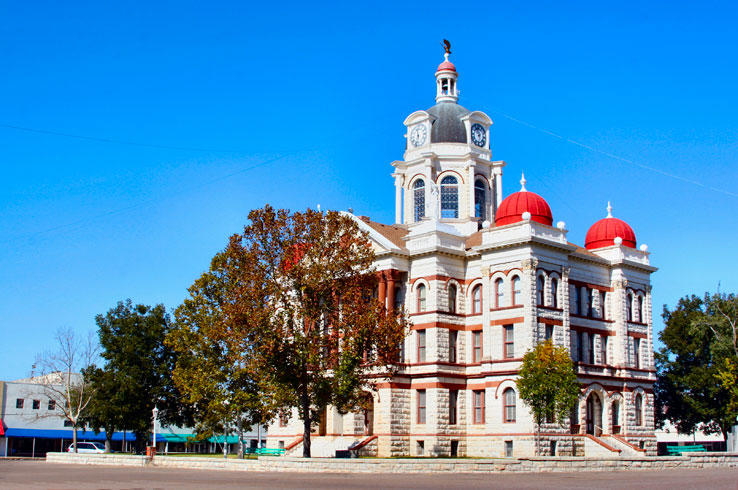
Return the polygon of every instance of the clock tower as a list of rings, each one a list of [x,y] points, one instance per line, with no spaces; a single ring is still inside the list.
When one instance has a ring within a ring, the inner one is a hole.
[[[450,45],[446,44],[444,60],[436,70],[436,104],[428,109],[414,112],[405,119],[407,142],[403,160],[393,162],[396,191],[396,206],[395,223],[407,225],[411,232],[418,227],[434,227],[466,237],[482,228],[485,222],[492,222],[502,196],[501,179],[504,161],[492,161],[489,137],[492,121],[484,112],[470,111],[458,104],[458,74],[453,63],[449,61]]]

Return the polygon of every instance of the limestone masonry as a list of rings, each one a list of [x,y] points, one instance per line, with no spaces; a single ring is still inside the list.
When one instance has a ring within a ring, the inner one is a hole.
[[[414,112],[405,119],[407,142],[403,160],[393,162],[395,190],[395,224],[384,225],[362,216],[352,216],[373,241],[380,280],[378,295],[388,308],[405,308],[413,324],[404,343],[402,362],[398,374],[389,380],[378,375],[372,410],[342,415],[330,406],[323,414],[312,443],[313,456],[333,456],[336,450],[353,448],[362,454],[398,456],[530,457],[536,453],[532,416],[518,397],[515,380],[524,353],[546,338],[570,350],[582,388],[579,404],[568,420],[543,425],[539,455],[603,457],[639,457],[655,455],[653,399],[654,365],[650,275],[658,269],[650,265],[646,245],[637,246],[635,233],[627,223],[614,217],[608,203],[606,217],[591,226],[583,247],[568,242],[564,222],[555,223],[548,203],[529,189],[523,176],[520,190],[503,199],[502,180],[505,161],[493,161],[490,146],[491,119],[481,111],[470,111],[458,104],[458,72],[448,58],[450,49],[436,72],[436,105]],[[268,429],[268,447],[285,447],[288,454],[301,454],[302,424],[294,412],[289,420],[276,421]]]

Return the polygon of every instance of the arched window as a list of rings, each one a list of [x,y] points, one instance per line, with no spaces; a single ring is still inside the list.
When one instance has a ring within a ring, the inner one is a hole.
[[[515,391],[511,388],[507,388],[504,392],[503,396],[504,400],[504,421],[509,423],[510,422],[516,422],[516,395]]]
[[[426,310],[426,286],[422,284],[417,287],[417,308],[418,312],[422,312]]]
[[[504,282],[502,278],[498,278],[495,282],[495,292],[496,302],[495,307],[500,308],[504,306]]]
[[[475,217],[480,218],[480,222],[484,222],[487,218],[486,214],[486,188],[485,183],[481,180],[476,180],[474,189],[475,203]]]
[[[627,297],[626,305],[627,311],[627,321],[633,321],[633,294],[628,292]]]
[[[642,410],[642,405],[643,403],[642,396],[640,393],[635,396],[635,426],[639,426],[643,425]]]
[[[472,309],[473,313],[482,313],[482,285],[477,285],[472,291]]]
[[[418,179],[414,184],[413,188],[414,190],[414,221],[417,222],[423,219],[425,215],[425,184],[422,179]]]
[[[542,306],[544,305],[544,295],[545,281],[543,276],[539,276],[537,280],[537,289],[536,291],[537,305]]]
[[[613,428],[613,433],[617,433],[614,428],[620,426],[619,419],[620,419],[619,408],[619,402],[616,400],[612,402],[611,411],[611,421]]]
[[[456,178],[452,176],[445,176],[441,182],[441,218],[458,218],[458,182]]]
[[[522,298],[521,293],[521,281],[519,276],[515,276],[512,281],[512,294],[513,292],[512,301],[512,305],[519,305]]]
[[[457,287],[451,283],[448,287],[448,309],[450,313],[456,313]]]
[[[552,302],[551,306],[555,308],[559,308],[558,293],[558,287],[559,283],[558,279],[552,277],[551,282],[551,286]]]

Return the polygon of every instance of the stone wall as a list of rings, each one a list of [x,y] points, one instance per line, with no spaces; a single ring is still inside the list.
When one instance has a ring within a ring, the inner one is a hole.
[[[47,453],[47,462],[85,465],[152,466],[227,470],[232,471],[278,471],[299,472],[404,473],[465,472],[492,473],[497,472],[569,472],[592,471],[655,470],[677,468],[697,468],[738,467],[738,453],[709,452],[675,457],[594,458],[578,457],[544,457],[509,459],[441,459],[427,458],[405,459],[337,459],[325,458],[261,457],[257,460],[246,460],[186,457],[156,456],[152,462],[144,456],[101,454]]]

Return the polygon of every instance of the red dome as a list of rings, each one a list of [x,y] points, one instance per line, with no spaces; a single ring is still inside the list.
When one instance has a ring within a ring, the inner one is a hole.
[[[510,195],[502,201],[495,216],[495,225],[500,226],[515,223],[523,221],[522,214],[527,211],[531,214],[531,220],[540,223],[551,226],[553,221],[552,214],[549,205],[542,197],[535,193],[523,190]]]
[[[438,66],[437,72],[444,71],[452,71],[456,72],[456,69],[454,64],[447,60],[443,62]]]
[[[634,231],[627,223],[617,218],[609,216],[598,221],[591,226],[586,235],[585,242],[586,249],[595,249],[614,245],[614,239],[619,236],[622,240],[622,245],[632,248],[636,248],[636,239]]]

